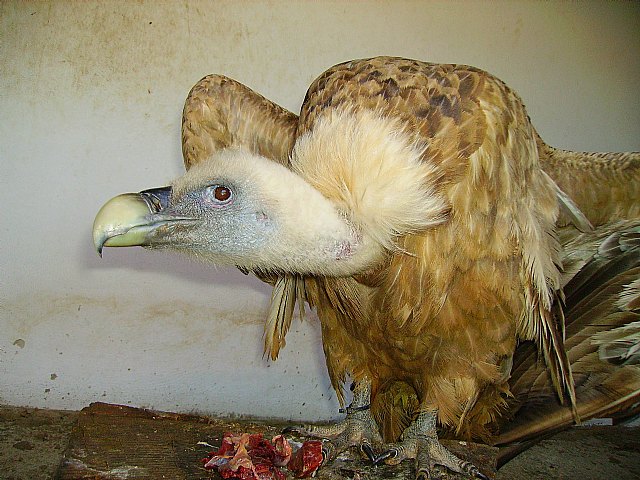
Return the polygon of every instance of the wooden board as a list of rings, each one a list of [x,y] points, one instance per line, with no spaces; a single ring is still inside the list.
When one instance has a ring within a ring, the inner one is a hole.
[[[197,443],[204,442],[219,447],[224,431],[263,433],[267,439],[281,432],[283,424],[248,421],[234,421],[187,415],[159,412],[129,407],[99,403],[94,403],[82,410],[71,435],[70,445],[66,451],[57,476],[61,480],[162,479],[181,480],[220,479],[218,474],[204,469],[200,460],[205,457],[212,448]],[[355,452],[349,452],[320,470],[316,479],[413,479],[415,475],[412,461],[405,461],[401,465],[373,467]],[[491,476],[495,475],[495,463],[496,449],[483,445],[442,441],[452,452],[482,467],[483,471]],[[444,480],[465,479],[469,477],[440,471],[438,476]],[[299,437],[286,435],[296,441],[301,441]]]

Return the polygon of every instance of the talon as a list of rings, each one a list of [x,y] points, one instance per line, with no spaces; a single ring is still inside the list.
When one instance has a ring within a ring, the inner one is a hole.
[[[431,476],[430,472],[426,470],[421,470],[417,473],[416,480],[431,480],[432,477]]]
[[[481,480],[491,480],[490,477],[486,476],[486,475],[479,471],[475,471],[474,474],[475,477]]]
[[[376,462],[377,458],[373,449],[368,443],[363,443],[361,446],[361,450],[368,458],[372,463],[376,464]]]
[[[322,460],[321,465],[323,465],[332,458],[333,455],[335,451],[335,446],[330,441],[327,441],[323,442],[321,451],[322,455]]]
[[[481,480],[491,480],[490,478],[481,472],[479,470],[476,466],[469,462],[465,462],[461,465],[463,470],[475,477]]]
[[[378,465],[388,459],[394,458],[398,455],[398,451],[395,449],[390,449],[377,456],[373,461],[374,465]]]

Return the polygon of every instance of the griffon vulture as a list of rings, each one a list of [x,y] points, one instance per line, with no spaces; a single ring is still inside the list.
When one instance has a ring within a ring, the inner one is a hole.
[[[498,78],[476,68],[383,57],[341,63],[325,72],[311,84],[298,117],[231,79],[214,74],[194,85],[184,107],[182,135],[186,173],[169,187],[116,197],[103,207],[94,224],[95,247],[136,245],[181,251],[207,262],[237,266],[275,285],[265,330],[265,352],[276,359],[297,304],[307,303],[318,312],[329,375],[342,402],[345,379],[353,378],[353,400],[343,421],[331,427],[299,427],[303,432],[329,438],[327,456],[357,444],[375,462],[397,463],[406,458],[415,459],[418,478],[428,478],[435,464],[483,478],[477,467],[454,456],[438,441],[437,428],[461,438],[511,444],[594,415],[632,412],[640,396],[638,299],[640,156],[636,154],[593,154],[568,152],[549,147],[537,135],[518,96]],[[394,389],[404,389],[414,403],[393,404]],[[525,404],[529,416],[512,415]],[[563,312],[563,286],[567,304]]]

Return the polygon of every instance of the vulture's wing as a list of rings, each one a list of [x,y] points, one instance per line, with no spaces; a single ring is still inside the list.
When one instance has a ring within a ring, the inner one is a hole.
[[[582,419],[609,417],[621,419],[640,412],[640,279],[640,220],[616,222],[602,226],[591,232],[574,235],[564,232],[565,263],[567,267],[564,278],[566,297],[565,317],[566,321],[566,339],[565,344],[572,367],[576,390],[578,413]],[[547,373],[537,360],[535,348],[531,345],[522,345],[515,354],[510,385],[515,398],[513,413],[517,417],[501,428],[501,433],[497,440],[497,445],[516,445],[503,453],[507,458],[527,447],[527,440],[538,441],[540,437],[570,426],[574,422],[571,413],[554,401],[554,391]]]
[[[209,75],[200,80],[191,90],[185,102],[182,121],[182,149],[186,169],[208,158],[216,151],[227,148],[246,148],[264,157],[285,165],[289,164],[289,156],[295,140],[298,116],[263,97],[241,83],[221,75]],[[284,339],[291,322],[296,301],[303,316],[304,292],[304,283],[299,276],[269,272],[253,272],[262,280],[275,286],[265,327],[265,352],[274,360],[285,343]]]
[[[294,142],[298,120],[298,116],[261,96],[241,83],[221,75],[209,75],[200,80],[191,90],[186,100],[183,112],[182,127],[182,147],[185,165],[187,169],[205,159],[218,150],[233,147],[244,147],[267,158],[286,165]]]
[[[562,191],[578,205],[593,225],[597,226],[617,220],[640,217],[640,152],[610,153],[593,153],[573,152],[549,147],[538,135],[537,142],[541,165],[546,173],[553,178]],[[560,219],[560,225],[567,225],[569,218],[562,215]]]

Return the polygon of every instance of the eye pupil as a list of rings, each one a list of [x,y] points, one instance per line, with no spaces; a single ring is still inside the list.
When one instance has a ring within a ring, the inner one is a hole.
[[[224,201],[228,200],[231,196],[231,190],[228,188],[224,186],[217,186],[214,191],[214,196],[216,200],[220,201]]]

